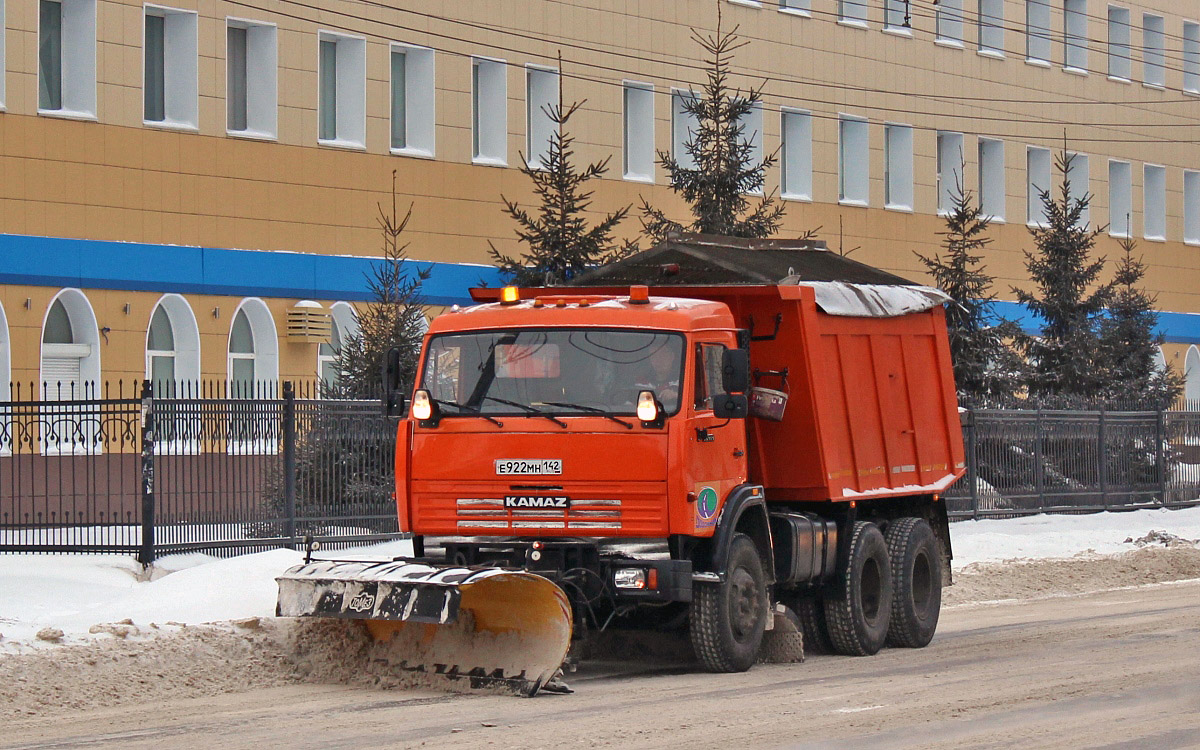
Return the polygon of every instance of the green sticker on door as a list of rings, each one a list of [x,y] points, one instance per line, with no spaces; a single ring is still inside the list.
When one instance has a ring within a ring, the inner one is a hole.
[[[703,487],[698,495],[696,503],[696,511],[699,518],[697,526],[707,526],[712,525],[717,511],[718,501],[718,496],[716,490],[710,487]]]

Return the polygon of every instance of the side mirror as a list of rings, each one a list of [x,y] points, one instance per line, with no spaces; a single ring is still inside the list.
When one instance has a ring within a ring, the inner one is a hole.
[[[744,394],[727,394],[714,394],[713,399],[713,413],[715,417],[727,419],[745,419],[748,415],[748,400]]]
[[[726,349],[723,354],[722,365],[722,384],[726,393],[743,393],[749,390],[749,352],[744,349]]]
[[[404,416],[406,401],[404,394],[400,392],[401,368],[399,347],[392,347],[385,353],[381,367],[382,397],[384,414],[389,417]]]

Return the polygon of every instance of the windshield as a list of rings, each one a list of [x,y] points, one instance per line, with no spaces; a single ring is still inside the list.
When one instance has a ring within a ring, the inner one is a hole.
[[[683,366],[684,338],[678,334],[635,330],[555,329],[551,330],[511,330],[442,335],[430,339],[421,385],[438,401],[451,407],[443,412],[444,416],[463,414],[581,414],[601,412],[616,415],[635,415],[638,392],[653,390],[667,414],[674,414],[679,408]]]

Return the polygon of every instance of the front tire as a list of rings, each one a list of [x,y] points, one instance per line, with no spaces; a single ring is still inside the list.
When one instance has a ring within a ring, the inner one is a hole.
[[[709,672],[739,672],[748,670],[756,661],[765,629],[767,609],[766,577],[757,547],[749,537],[743,534],[735,534],[731,541],[724,582],[720,583],[695,583],[690,610],[690,638],[697,658]]]
[[[827,596],[824,601],[826,624],[833,647],[839,654],[859,656],[873,655],[882,648],[887,637],[892,606],[892,578],[888,548],[883,535],[876,524],[861,521],[854,523],[851,531],[849,560],[845,571],[841,571],[840,592],[838,596]]]
[[[889,527],[885,536],[889,551],[894,589],[887,643],[891,646],[918,648],[926,646],[932,639],[938,623],[941,603],[942,573],[940,544],[932,529],[924,519],[913,517],[896,519]]]

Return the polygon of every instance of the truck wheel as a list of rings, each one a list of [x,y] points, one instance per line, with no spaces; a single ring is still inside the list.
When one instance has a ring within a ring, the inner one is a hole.
[[[793,598],[790,603],[799,618],[807,652],[811,654],[829,654],[835,652],[833,647],[826,624],[823,603],[821,599],[814,595]]]
[[[849,561],[846,570],[841,572],[841,595],[824,599],[825,619],[834,649],[840,654],[861,656],[875,654],[883,647],[888,631],[892,602],[892,580],[888,548],[883,535],[875,524],[861,521],[855,523],[851,532]]]
[[[765,576],[760,555],[754,542],[745,534],[735,534],[731,541],[724,583],[694,583],[690,615],[690,638],[697,657],[706,669],[713,672],[739,672],[748,670],[756,660],[766,624],[767,608]]]
[[[932,639],[939,619],[942,583],[942,569],[939,542],[931,527],[923,518],[906,517],[895,520],[889,527],[885,536],[889,552],[894,590],[887,640],[887,645],[917,648],[926,646]]]

